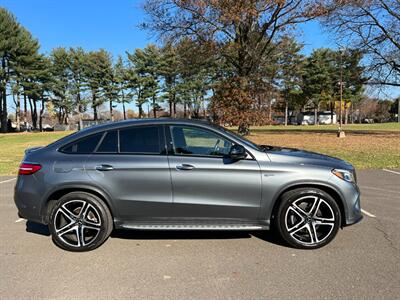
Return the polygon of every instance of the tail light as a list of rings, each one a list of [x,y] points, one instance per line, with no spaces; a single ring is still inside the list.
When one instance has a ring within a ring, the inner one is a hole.
[[[21,163],[20,167],[19,168],[19,175],[31,175],[38,171],[42,168],[40,164],[25,163]]]

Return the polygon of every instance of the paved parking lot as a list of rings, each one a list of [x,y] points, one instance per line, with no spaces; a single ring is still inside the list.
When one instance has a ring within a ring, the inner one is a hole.
[[[378,299],[400,299],[400,170],[359,171],[358,178],[362,193],[362,207],[366,214],[362,222],[339,232],[335,240],[325,248],[312,251],[296,250],[283,245],[272,233],[210,232],[114,232],[111,238],[99,249],[88,253],[69,253],[54,246],[45,227],[27,222],[17,217],[12,197],[15,180],[10,177],[0,177],[0,299],[52,298],[71,299],[81,298],[152,299],[230,299],[305,298],[328,299],[349,298]]]

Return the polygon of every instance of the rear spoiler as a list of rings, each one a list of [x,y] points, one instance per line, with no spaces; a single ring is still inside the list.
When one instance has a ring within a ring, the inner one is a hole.
[[[32,147],[28,148],[25,150],[25,154],[27,154],[33,152],[42,148],[44,147],[42,146],[38,146],[36,147]]]

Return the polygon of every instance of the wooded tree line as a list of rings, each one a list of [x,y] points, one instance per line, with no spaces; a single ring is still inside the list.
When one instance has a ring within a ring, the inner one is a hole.
[[[127,53],[114,59],[107,50],[87,51],[81,48],[55,48],[47,55],[39,54],[39,43],[7,10],[0,8],[0,68],[1,130],[6,132],[8,112],[7,100],[13,99],[17,131],[26,122],[29,111],[34,128],[42,129],[42,120],[45,112],[54,114],[60,124],[68,124],[73,118],[82,126],[82,119],[91,111],[93,120],[100,119],[99,110],[106,105],[108,109],[107,119],[114,119],[116,104],[123,109],[123,118],[127,118],[127,105],[137,105],[138,117],[163,115],[189,117],[210,117],[223,124],[238,125],[241,133],[246,134],[250,125],[271,123],[272,114],[281,113],[287,119],[296,110],[311,109],[316,113],[320,109],[335,111],[342,83],[344,100],[354,105],[360,102],[365,84],[399,85],[399,34],[398,1],[316,1],[229,0],[225,1],[203,0],[199,1],[181,0],[147,0],[145,8],[149,18],[141,27],[159,34],[162,46],[150,45]],[[302,54],[302,46],[296,39],[295,25],[317,19],[338,34],[338,42],[347,34],[346,47],[339,50],[317,49],[307,57]],[[145,107],[151,107],[151,112],[146,113]]]

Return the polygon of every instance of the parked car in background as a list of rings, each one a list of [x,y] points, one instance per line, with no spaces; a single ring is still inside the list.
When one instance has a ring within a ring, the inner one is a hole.
[[[318,120],[319,124],[327,125],[332,124],[336,124],[337,122],[337,118],[336,113],[329,111],[321,111],[323,112],[318,112]],[[313,112],[301,112],[297,114],[297,124],[302,125],[311,125],[315,124],[315,113]]]
[[[202,121],[171,119],[143,119],[104,124],[88,128],[61,139],[47,146],[28,149],[20,166],[15,191],[15,201],[20,216],[29,220],[48,225],[54,242],[65,250],[84,251],[95,249],[106,240],[114,228],[152,230],[260,230],[275,229],[289,245],[300,248],[313,249],[326,245],[333,239],[340,228],[355,223],[362,218],[360,207],[360,194],[353,165],[339,159],[315,153],[292,149],[258,145],[224,128]]]

